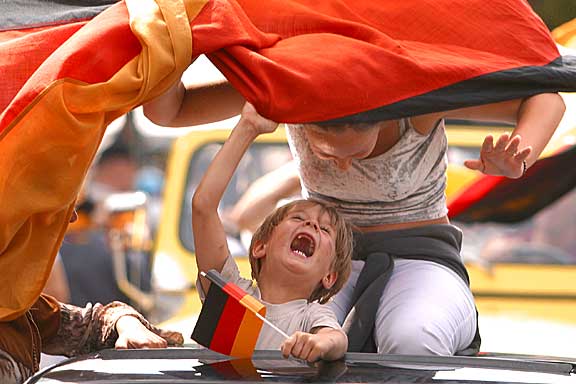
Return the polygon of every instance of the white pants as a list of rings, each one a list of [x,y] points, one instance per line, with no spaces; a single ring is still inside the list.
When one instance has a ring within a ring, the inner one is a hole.
[[[417,260],[396,259],[391,277],[383,292],[376,315],[375,342],[379,353],[386,354],[435,355],[454,355],[457,351],[465,349],[473,340],[476,330],[476,311],[471,291],[461,278],[448,268],[433,262]],[[353,260],[352,271],[348,282],[329,304],[342,325],[353,304],[350,301],[356,282],[364,264],[363,261]]]

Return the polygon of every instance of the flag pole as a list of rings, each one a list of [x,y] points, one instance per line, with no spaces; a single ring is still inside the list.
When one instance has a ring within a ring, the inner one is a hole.
[[[270,321],[258,313],[256,312],[254,312],[255,315],[273,329],[280,334],[285,338],[286,338],[290,337],[283,331],[275,325]]]

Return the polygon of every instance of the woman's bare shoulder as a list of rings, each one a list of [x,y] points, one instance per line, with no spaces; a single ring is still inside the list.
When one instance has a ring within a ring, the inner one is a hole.
[[[430,114],[420,115],[411,117],[411,121],[414,128],[417,132],[423,135],[426,135],[430,133],[438,123],[438,121],[444,118],[443,113],[432,113]]]

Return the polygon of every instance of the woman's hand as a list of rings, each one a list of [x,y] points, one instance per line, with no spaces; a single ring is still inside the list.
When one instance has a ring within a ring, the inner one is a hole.
[[[511,178],[518,178],[522,176],[524,172],[524,163],[532,151],[530,146],[520,149],[521,136],[517,135],[511,138],[508,134],[503,134],[498,140],[495,146],[493,143],[493,137],[490,135],[486,137],[481,148],[480,159],[476,160],[467,160],[463,163],[468,168],[479,171],[487,175],[504,176]]]
[[[247,102],[243,107],[241,114],[241,119],[242,125],[249,127],[254,130],[255,134],[257,135],[274,132],[278,126],[278,123],[263,117],[257,112],[253,105]]]
[[[116,327],[118,334],[118,338],[115,344],[115,349],[128,349],[151,348],[167,348],[167,341],[149,330],[134,316],[123,316],[116,322]]]

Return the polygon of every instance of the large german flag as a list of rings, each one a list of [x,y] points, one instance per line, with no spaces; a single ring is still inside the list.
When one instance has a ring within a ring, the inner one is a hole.
[[[203,274],[211,283],[193,332],[191,338],[200,344],[210,349],[223,354],[239,358],[246,358],[251,357],[260,333],[267,308],[260,302],[233,283],[226,282],[218,272],[213,269]]]
[[[545,26],[524,0],[422,0],[407,2],[392,0],[187,0],[67,0],[0,1],[0,297],[0,320],[10,320],[21,314],[39,297],[61,242],[77,194],[108,122],[168,89],[197,55],[207,54],[240,92],[265,116],[281,122],[342,121],[368,121],[400,117],[520,97],[543,92],[576,90],[575,57],[560,56]]]
[[[38,297],[51,270],[52,264],[62,239],[78,193],[106,127],[111,121],[164,90],[177,80],[191,62],[192,46],[189,18],[195,18],[206,2],[196,2],[139,0],[108,4],[104,1],[50,2],[52,1],[0,2],[0,202],[0,320],[10,320],[22,314]],[[68,5],[76,3],[94,6]]]

